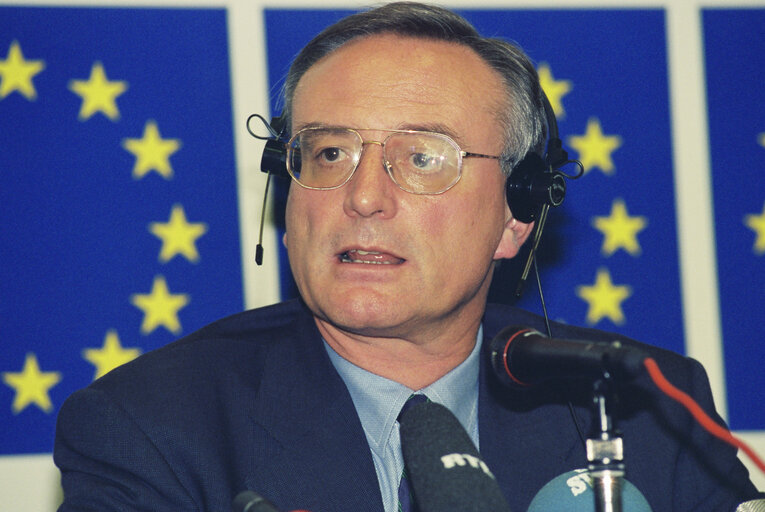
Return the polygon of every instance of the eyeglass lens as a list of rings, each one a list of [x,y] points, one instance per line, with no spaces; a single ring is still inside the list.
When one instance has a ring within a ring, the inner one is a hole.
[[[388,136],[383,143],[383,157],[386,170],[397,185],[408,192],[430,194],[443,192],[459,180],[460,164],[460,151],[450,139],[440,134],[424,132],[396,132]],[[306,187],[324,189],[339,187],[347,181],[357,166],[364,146],[374,142],[364,142],[358,132],[347,129],[321,129],[304,129],[293,138],[288,148],[289,166],[290,173],[298,182]]]

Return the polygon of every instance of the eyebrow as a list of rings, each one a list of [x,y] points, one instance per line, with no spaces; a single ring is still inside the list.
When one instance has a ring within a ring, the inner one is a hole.
[[[464,145],[464,140],[451,128],[444,124],[435,122],[437,123],[400,123],[394,130],[407,130],[431,132],[437,133],[449,136],[460,146]],[[338,129],[351,129],[364,131],[368,130],[372,131],[377,130],[385,131],[388,128],[360,127],[346,126],[340,125],[328,124],[320,122],[310,122],[305,124],[297,126],[294,132],[296,133],[301,130],[309,128]]]

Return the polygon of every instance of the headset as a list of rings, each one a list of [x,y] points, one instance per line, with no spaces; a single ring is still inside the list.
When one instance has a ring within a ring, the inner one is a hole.
[[[532,263],[534,267],[547,333],[552,338],[552,334],[535,257],[550,208],[562,205],[566,194],[566,179],[578,179],[585,173],[581,161],[569,159],[560,139],[556,116],[547,96],[540,88],[541,97],[547,126],[547,140],[544,156],[531,149],[514,167],[506,181],[505,192],[507,203],[514,217],[524,223],[536,222],[529,253],[515,291],[516,298],[522,295]],[[261,161],[261,171],[268,174],[261,217],[259,241],[256,250],[256,263],[261,266],[263,254],[262,239],[266,203],[271,175],[289,177],[286,167],[286,144],[289,138],[284,116],[274,117],[270,124],[260,114],[253,114],[247,118],[247,131],[255,138],[266,141]],[[259,136],[250,128],[250,122],[255,118],[259,119],[270,133],[268,137]],[[568,408],[580,440],[585,444],[585,438],[571,401],[568,401]],[[560,171],[566,164],[576,164],[578,172],[572,175]]]
[[[547,218],[549,209],[562,204],[566,194],[566,179],[579,179],[584,173],[584,167],[580,161],[570,159],[563,147],[559,134],[557,120],[552,107],[544,91],[540,89],[542,102],[547,126],[547,143],[543,157],[533,150],[528,152],[521,161],[514,166],[506,182],[506,197],[508,205],[515,218],[525,223],[536,222],[530,251],[515,291],[516,298],[522,295],[532,263],[535,263],[535,256]],[[572,176],[559,170],[568,164],[575,164],[578,168],[578,172]],[[540,296],[544,304],[540,285]]]
[[[514,217],[524,223],[537,222],[529,256],[516,292],[517,297],[521,294],[537,249],[550,207],[556,207],[563,203],[566,192],[566,179],[577,179],[585,173],[582,164],[576,160],[570,160],[559,137],[557,121],[552,107],[545,93],[540,90],[547,127],[548,138],[544,155],[531,150],[515,165],[506,181],[505,193],[507,202]],[[260,114],[251,114],[247,120],[247,131],[255,138],[266,141],[261,161],[261,171],[268,174],[265,192],[267,198],[271,175],[289,178],[286,165],[288,130],[283,116],[274,117],[270,124]],[[256,251],[256,261],[259,266],[262,262],[263,250],[261,246],[266,202],[264,198],[260,227],[260,236]],[[256,134],[250,126],[254,118],[259,119],[268,131],[268,136]],[[573,176],[559,170],[570,163],[578,164],[579,172]]]
[[[541,93],[547,127],[548,138],[544,155],[540,155],[535,151],[531,150],[514,166],[506,182],[506,196],[508,204],[515,218],[526,224],[540,219],[544,207],[556,207],[563,203],[566,192],[565,174],[559,171],[562,166],[570,162],[567,153],[562,147],[562,143],[559,137],[557,122],[554,112],[545,94]]]

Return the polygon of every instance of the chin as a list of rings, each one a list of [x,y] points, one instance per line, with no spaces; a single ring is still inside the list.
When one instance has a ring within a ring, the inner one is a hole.
[[[329,323],[340,329],[362,335],[386,337],[395,335],[393,333],[399,331],[400,327],[408,322],[410,318],[404,318],[397,308],[391,308],[391,302],[374,300],[370,296],[366,298],[346,300],[340,304],[328,305],[324,308],[320,308],[322,318]]]

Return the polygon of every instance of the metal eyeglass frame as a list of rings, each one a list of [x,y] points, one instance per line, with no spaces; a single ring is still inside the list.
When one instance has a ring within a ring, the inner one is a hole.
[[[312,190],[333,190],[344,186],[353,176],[358,168],[362,155],[364,146],[371,144],[379,145],[382,149],[382,162],[387,174],[397,187],[409,193],[420,195],[435,195],[442,194],[455,186],[461,180],[463,159],[472,157],[501,160],[501,156],[483,154],[463,151],[452,137],[442,133],[420,130],[380,129],[364,128],[355,129],[344,127],[318,126],[309,126],[301,129],[292,136],[286,144],[286,167],[291,178],[301,187]],[[451,183],[441,190],[435,192],[415,191],[404,188],[396,179],[393,174],[393,166],[390,161],[386,159],[385,146],[388,140],[395,134],[423,134],[433,136],[445,141],[455,149],[458,158],[457,165],[457,176]],[[344,131],[355,134],[361,144],[361,150],[355,155],[353,166],[344,181],[340,184],[329,187],[319,187],[309,186],[300,182],[293,172],[292,165],[292,159],[295,148],[292,147],[295,140],[302,134],[309,131],[317,131],[324,130]],[[390,133],[383,141],[365,140],[359,131],[373,131]]]

